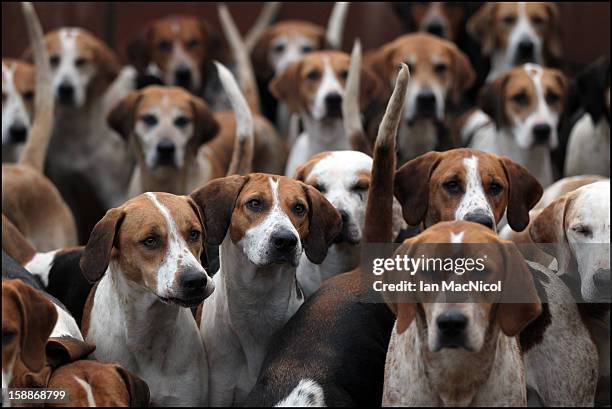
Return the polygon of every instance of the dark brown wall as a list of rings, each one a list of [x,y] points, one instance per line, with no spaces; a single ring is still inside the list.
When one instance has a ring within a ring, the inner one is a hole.
[[[174,3],[166,2],[147,3],[129,2],[84,2],[40,3],[34,2],[45,31],[64,26],[80,26],[88,29],[108,42],[122,54],[126,43],[151,19],[169,14],[186,13],[202,16],[218,27],[216,3],[212,2],[193,3],[189,2]],[[564,39],[565,59],[570,65],[581,66],[604,54],[609,56],[610,44],[610,3],[583,3],[559,3],[561,11]],[[402,34],[402,25],[387,3],[351,3],[345,34],[344,47],[347,51],[356,37],[360,37],[365,49],[376,47]],[[19,56],[28,43],[19,4],[2,2],[2,56]],[[307,3],[289,2],[282,6],[279,19],[296,18],[325,25],[333,3]],[[262,3],[244,2],[227,3],[242,33],[246,32],[256,18]]]

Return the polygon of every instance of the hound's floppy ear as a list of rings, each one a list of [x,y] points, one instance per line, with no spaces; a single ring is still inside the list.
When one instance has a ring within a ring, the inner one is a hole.
[[[21,350],[20,357],[24,365],[32,372],[38,372],[42,370],[46,363],[45,350],[45,345],[55,325],[58,316],[54,306],[42,293],[19,280],[10,280],[2,279],[2,290],[3,306],[5,302],[4,299],[13,301],[18,307],[21,313]],[[5,313],[3,310],[3,321],[5,318]]]
[[[151,61],[149,38],[152,27],[150,23],[141,30],[137,37],[136,37],[126,46],[126,51],[128,62],[135,67],[140,74],[144,74],[148,65]]]
[[[503,333],[509,337],[513,337],[519,334],[526,326],[540,315],[542,311],[542,306],[535,287],[532,274],[521,254],[513,243],[509,242],[503,242],[504,265],[504,269],[506,273],[503,285],[503,291],[498,307],[496,319]]]
[[[395,292],[383,292],[382,295],[387,305],[396,317],[396,330],[399,335],[409,328],[416,315],[417,309],[417,300],[414,293],[408,292],[399,293]],[[385,271],[383,275],[383,282],[386,284],[397,284],[407,279],[405,272],[393,269]],[[395,253],[394,257],[400,254],[409,255],[415,253],[415,249],[417,239],[413,237],[404,241],[399,249]],[[408,275],[408,280],[412,280],[412,276]]]
[[[487,2],[467,21],[467,32],[481,47],[481,53],[486,56],[490,56],[495,49],[497,39],[496,38],[495,31],[493,26],[497,5],[495,2]]]
[[[362,66],[360,80],[360,105],[361,109],[365,109],[372,101],[379,97],[382,92],[383,88],[382,82],[374,72],[368,67]]]
[[[284,71],[273,78],[269,85],[269,89],[273,96],[282,102],[286,103],[293,112],[298,113],[304,108],[300,96],[299,88],[300,80],[300,73],[302,66],[302,62],[298,61],[289,66]]]
[[[569,193],[557,199],[551,203],[535,217],[529,228],[529,233],[533,241],[537,244],[541,244],[540,248],[557,259],[558,271],[567,271],[571,260],[571,254],[565,231],[565,219],[567,210],[573,198],[573,194]]]
[[[241,176],[236,175],[215,179],[207,183],[202,187],[192,192],[190,196],[202,211],[206,236],[206,244],[211,245],[219,245],[223,242],[230,225],[235,203],[242,189],[249,179],[249,176]]]
[[[394,192],[395,196],[402,206],[402,209],[404,218],[409,225],[416,226],[420,224],[425,218],[428,209],[429,189],[430,178],[433,171],[440,161],[443,155],[438,152],[432,151],[416,158],[406,163],[395,173],[394,186]]]
[[[116,364],[116,370],[124,382],[130,398],[129,407],[150,407],[150,391],[146,382],[131,372]]]
[[[519,232],[525,229],[529,223],[529,212],[541,198],[543,192],[543,188],[535,177],[525,168],[506,157],[500,157],[499,159],[504,170],[509,186],[507,210],[507,218],[509,226],[515,231]]]
[[[135,119],[136,110],[143,96],[141,91],[132,91],[116,104],[107,115],[107,122],[109,126],[121,136],[125,140],[129,140],[135,125],[136,117]]]
[[[554,59],[559,60],[563,57],[562,43],[561,38],[561,24],[560,13],[557,4],[548,1],[545,6],[549,19],[549,27],[546,40],[544,42],[548,52]]]
[[[209,21],[205,20],[200,20],[200,27],[202,35],[205,40],[206,44],[206,51],[207,49],[206,59],[208,62],[217,61],[226,61],[226,51],[223,40],[218,30],[215,29]]]
[[[49,338],[45,346],[47,362],[51,367],[55,368],[81,359],[85,359],[96,349],[95,345],[86,342],[69,336],[64,336],[62,337],[57,337]]]
[[[195,130],[194,132],[197,137],[197,143],[200,145],[209,141],[215,137],[219,131],[219,124],[208,106],[201,98],[194,96],[190,96],[190,102],[194,116],[194,126]]]
[[[80,261],[80,268],[85,278],[92,283],[98,281],[104,274],[110,262],[113,246],[116,246],[121,224],[125,217],[125,211],[120,208],[111,208],[105,215],[94,227],[88,241]]]
[[[270,45],[275,33],[271,28],[267,28],[263,33],[253,48],[251,55],[254,69],[258,76],[266,79],[272,77],[274,74],[274,70],[269,61],[268,56],[270,49]]]
[[[483,87],[479,96],[479,106],[495,123],[498,128],[502,127],[507,121],[503,106],[504,92],[505,86],[508,80],[509,76],[508,74],[503,74],[492,82]]]
[[[121,69],[121,64],[118,57],[114,51],[110,49],[108,45],[99,39],[95,39],[94,43],[95,45],[95,54],[96,64],[99,69],[99,74],[103,79],[106,86],[110,85],[115,80]]]
[[[607,119],[610,120],[610,112],[606,111],[605,93],[610,84],[610,59],[606,57],[598,60],[592,64],[584,71],[577,76],[576,83],[582,105],[586,111],[591,115],[594,123],[598,122],[602,116],[607,115]]]
[[[391,72],[391,59],[393,55],[393,51],[395,50],[394,43],[390,43],[376,50],[372,51],[366,52],[363,59],[364,63],[382,82],[387,81],[387,83],[381,83],[383,88],[389,88],[391,83],[389,80]]]
[[[469,89],[474,83],[476,76],[475,72],[467,56],[453,44],[449,42],[449,51],[451,55],[452,62],[454,73],[451,98],[455,104],[459,104],[463,93]]]
[[[306,255],[310,261],[316,264],[322,263],[327,254],[328,248],[342,229],[342,220],[340,215],[336,209],[327,200],[322,194],[312,187],[302,183],[302,187],[306,194],[308,202],[309,212],[309,231],[303,242],[304,248]]]

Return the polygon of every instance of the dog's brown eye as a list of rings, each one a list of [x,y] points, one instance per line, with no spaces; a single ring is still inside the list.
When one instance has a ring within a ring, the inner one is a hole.
[[[186,127],[191,122],[189,118],[185,116],[178,116],[174,121],[175,126],[179,127],[180,128]]]
[[[503,188],[502,187],[499,183],[494,182],[490,184],[489,191],[492,196],[494,196],[500,194]]]
[[[306,209],[304,205],[300,203],[294,205],[293,210],[294,213],[300,216],[304,215]]]
[[[75,60],[75,66],[80,68],[84,67],[88,63],[87,59],[80,57]]]
[[[283,44],[276,44],[273,49],[274,53],[278,53],[277,54],[281,53],[285,51],[285,45]]]
[[[34,92],[31,90],[30,90],[23,93],[23,98],[27,101],[32,101],[34,97]]]
[[[572,230],[577,233],[586,236],[592,236],[592,232],[590,228],[588,226],[582,225],[577,225],[572,227]]]
[[[451,193],[455,194],[456,193],[460,193],[461,189],[460,183],[454,180],[453,180],[443,183],[443,185],[444,189]]]
[[[559,102],[561,98],[557,93],[552,92],[548,92],[546,96],[546,101],[549,105],[553,105]]]
[[[143,240],[142,243],[143,245],[149,249],[154,249],[158,246],[159,242],[159,239],[155,236],[149,236]]]
[[[186,45],[187,49],[188,49],[192,50],[197,48],[200,44],[198,40],[196,39],[191,39]]]
[[[301,50],[303,54],[309,53],[313,51],[313,47],[311,46],[302,46]]]
[[[520,92],[522,93],[517,94],[512,97],[512,100],[517,104],[521,106],[527,106],[529,103],[529,99],[526,93]]]
[[[340,74],[340,78],[344,80],[346,80],[348,77],[348,70],[343,70]]]
[[[441,64],[436,64],[434,67],[434,72],[438,75],[442,75],[446,72],[447,68],[448,67],[444,64],[439,63]]]
[[[4,346],[9,344],[15,339],[16,335],[17,335],[15,331],[9,330],[3,330],[2,335],[2,344],[3,348]]]
[[[416,70],[416,66],[415,64],[406,62],[407,67],[408,66],[410,74],[413,75],[415,74]]]
[[[516,21],[516,18],[513,16],[505,16],[502,20],[503,24],[509,27],[514,25]]]
[[[539,16],[535,16],[531,18],[531,21],[534,26],[542,26],[544,23],[544,18],[543,18]]]
[[[197,242],[200,238],[200,232],[196,230],[191,230],[189,233],[189,240],[193,242]]]
[[[141,117],[142,122],[143,122],[148,126],[154,126],[158,123],[157,119],[154,115],[148,114],[146,114]]]
[[[164,41],[166,40],[159,42],[158,46],[157,46],[160,51],[167,53],[171,51],[172,49],[172,44],[168,41]]]
[[[321,75],[321,73],[317,70],[313,70],[309,72],[308,73],[306,77],[309,81],[315,81],[319,79]]]
[[[60,58],[58,55],[54,55],[50,57],[49,61],[51,65],[51,66],[56,67],[60,62]]]
[[[263,205],[262,200],[254,198],[256,199],[252,199],[247,202],[247,207],[251,210],[255,212],[258,212],[262,210]]]

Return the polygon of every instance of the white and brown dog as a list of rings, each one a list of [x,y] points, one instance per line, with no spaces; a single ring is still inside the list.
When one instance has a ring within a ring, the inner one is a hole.
[[[414,257],[445,257],[442,247],[428,244],[461,243],[479,243],[483,245],[463,244],[461,255],[479,257],[483,246],[487,246],[486,275],[478,277],[489,283],[503,280],[503,296],[480,292],[459,295],[452,302],[445,292],[418,292],[409,296],[386,293],[389,306],[398,317],[389,345],[385,370],[385,383],[382,406],[523,406],[527,405],[526,388],[526,376],[518,340],[519,333],[542,313],[542,307],[529,269],[512,243],[502,241],[490,230],[481,225],[463,221],[439,223],[404,243],[395,254]],[[471,279],[468,274],[464,277],[454,276],[455,272],[436,274],[429,271],[418,271],[415,276],[394,272],[386,273],[385,281],[391,283],[409,276],[414,283],[417,277],[426,282],[435,283]],[[521,303],[514,302],[520,296]]]
[[[410,68],[411,76],[406,104],[404,110],[404,119],[401,124],[398,136],[398,159],[401,164],[431,150],[443,150],[457,146],[451,134],[454,118],[453,111],[461,101],[464,91],[470,88],[475,78],[475,73],[466,55],[450,42],[430,34],[419,33],[405,35],[385,45],[367,57],[368,63],[383,81],[386,89],[390,92],[395,80],[396,67],[402,62],[406,62]]]
[[[523,2],[490,2],[483,5],[477,13],[468,21],[467,28],[468,33],[481,45],[481,53],[491,59],[491,67],[488,77],[488,81],[494,80],[501,74],[520,64],[531,63],[542,65],[550,65],[562,57],[562,51],[560,33],[560,22],[558,6],[554,3],[546,2],[537,3]]]
[[[317,154],[297,169],[295,178],[317,189],[334,206],[341,216],[343,224],[341,232],[329,249],[326,259],[319,265],[310,262],[307,257],[302,256],[297,272],[297,277],[306,297],[315,292],[325,280],[338,274],[352,270],[358,266],[361,254],[361,245],[365,220],[365,208],[370,184],[373,161],[371,157],[361,152],[353,151],[334,151]],[[394,198],[393,215],[393,238],[397,237],[400,229],[406,225],[401,214],[401,207],[398,201]]]
[[[461,140],[465,146],[510,157],[514,161],[527,168],[545,188],[551,184],[554,178],[550,152],[559,145],[558,128],[564,110],[568,84],[566,77],[558,70],[545,68],[532,64],[525,64],[502,75],[484,89],[481,94],[480,106],[486,115],[479,111],[473,112],[461,131]]]
[[[219,246],[220,271],[213,278],[216,290],[204,304],[199,324],[210,367],[209,405],[229,405],[242,403],[255,384],[264,358],[274,334],[289,320],[303,302],[303,296],[296,278],[296,269],[303,251],[313,263],[321,263],[325,258],[328,247],[341,230],[341,217],[323,195],[310,186],[286,177],[263,174],[252,174],[245,176],[231,176],[212,181],[190,195],[203,211],[207,244]]]
[[[288,105],[291,111],[300,114],[305,130],[297,139],[291,148],[285,172],[286,176],[293,176],[297,167],[316,154],[324,151],[351,150],[350,137],[346,135],[342,118],[342,107],[350,61],[349,55],[342,52],[332,51],[321,51],[308,54],[288,67],[270,83],[270,89],[274,96]],[[377,94],[380,87],[378,78],[367,68],[362,67],[360,95],[360,104],[363,109]]]
[[[34,67],[24,61],[2,58],[2,162],[16,162],[20,155],[30,130],[33,113],[35,82]]]
[[[404,218],[409,225],[422,225],[426,228],[442,221],[463,220],[476,222],[496,231],[499,223],[505,215],[510,226],[516,231],[521,231],[526,228],[529,222],[529,210],[533,208],[542,195],[542,187],[534,177],[523,167],[506,157],[502,157],[482,151],[461,148],[443,152],[431,152],[408,162],[397,171],[395,177],[395,195],[402,205]]]
[[[121,207],[111,209],[95,227],[80,262],[81,269],[85,277],[92,282],[100,280],[90,294],[83,316],[82,329],[87,341],[96,344],[95,357],[104,362],[117,362],[145,380],[150,387],[152,403],[157,406],[170,405],[205,405],[208,400],[208,364],[197,326],[189,307],[195,307],[213,292],[215,286],[200,263],[204,237],[204,226],[200,210],[190,197],[159,193],[146,193],[128,201]]]

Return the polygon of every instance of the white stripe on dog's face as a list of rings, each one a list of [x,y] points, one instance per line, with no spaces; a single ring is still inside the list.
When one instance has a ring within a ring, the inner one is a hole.
[[[532,62],[538,64],[542,64],[543,60],[542,54],[543,44],[542,38],[539,37],[535,31],[530,21],[526,11],[526,6],[525,2],[519,2],[517,6],[518,8],[518,17],[517,22],[510,34],[508,46],[506,52],[506,59],[510,62],[509,66],[513,66],[517,58],[519,45],[521,41],[530,41],[533,45],[533,52],[534,58]]]
[[[275,74],[282,73],[288,66],[297,61],[304,55],[316,49],[314,41],[306,36],[286,34],[278,37],[271,42],[268,53],[268,57],[271,67],[273,67]]]
[[[311,111],[312,117],[316,120],[321,120],[328,115],[326,103],[326,98],[330,95],[336,94],[343,98],[345,93],[343,87],[338,80],[336,74],[332,68],[330,60],[328,56],[323,56],[323,70],[322,79],[315,95]]]
[[[169,210],[159,201],[154,193],[149,192],[145,194],[157,208],[165,219],[167,226],[167,250],[163,262],[159,267],[157,277],[157,293],[160,297],[169,298],[173,297],[178,276],[183,270],[192,269],[199,271],[204,275],[206,275],[205,269],[201,266],[199,261],[195,258],[185,240],[179,232],[176,223],[172,217]]]
[[[274,251],[272,247],[275,236],[284,231],[288,236],[293,235],[297,242],[296,246],[288,255],[288,262],[296,267],[302,252],[302,247],[299,234],[292,222],[281,206],[281,202],[279,194],[279,181],[270,176],[268,179],[272,200],[268,213],[260,223],[248,229],[241,240],[237,244],[252,263],[258,266],[264,266],[270,264]]]
[[[474,156],[462,159],[466,172],[465,192],[455,213],[455,220],[470,220],[470,216],[477,214],[488,217],[492,220],[495,220],[492,208],[488,201],[483,188],[478,165],[478,158]]]

